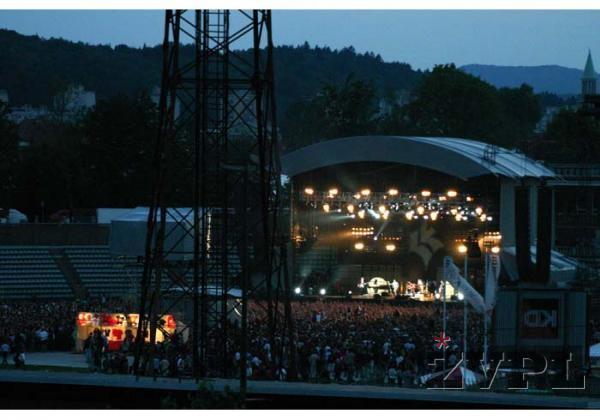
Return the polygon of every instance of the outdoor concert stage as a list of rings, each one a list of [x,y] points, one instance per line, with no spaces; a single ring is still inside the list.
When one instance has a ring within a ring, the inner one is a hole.
[[[600,408],[600,400],[583,397],[555,396],[526,393],[497,393],[493,392],[416,389],[361,385],[319,384],[265,381],[248,381],[248,408],[427,408],[431,409],[454,408]],[[190,379],[133,377],[134,376],[54,371],[0,369],[0,404],[4,408],[160,408],[160,400],[168,395],[181,396],[197,390],[198,384]],[[76,367],[85,366],[83,356],[66,353],[33,353],[27,357],[30,362],[57,367],[76,362]],[[239,389],[238,380],[211,379],[206,382],[217,392],[228,386],[234,391]]]

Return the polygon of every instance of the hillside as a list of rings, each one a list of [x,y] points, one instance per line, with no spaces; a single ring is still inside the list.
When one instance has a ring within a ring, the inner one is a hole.
[[[531,85],[536,93],[545,92],[549,92],[561,95],[578,94],[580,91],[580,81],[582,70],[553,65],[535,66],[501,66],[489,65],[471,64],[460,67],[462,70],[492,84],[497,87],[517,87],[524,83]]]
[[[45,39],[35,36],[25,36],[13,31],[0,29],[0,88],[8,91],[12,105],[26,104],[41,105],[48,104],[52,96],[70,83],[81,83],[86,89],[95,91],[99,99],[113,96],[119,93],[133,93],[143,90],[150,90],[159,84],[161,57],[161,46],[134,48],[122,45],[114,47],[71,42],[60,39]],[[421,73],[413,70],[410,65],[402,63],[386,63],[378,56],[371,53],[357,55],[352,47],[339,50],[332,50],[328,48],[311,48],[306,44],[298,47],[286,46],[277,47],[275,53],[276,85],[280,112],[285,110],[290,104],[304,97],[313,95],[324,82],[341,82],[352,73],[357,79],[371,80],[382,93],[386,90],[411,89]],[[192,54],[192,47],[183,47],[183,54]]]

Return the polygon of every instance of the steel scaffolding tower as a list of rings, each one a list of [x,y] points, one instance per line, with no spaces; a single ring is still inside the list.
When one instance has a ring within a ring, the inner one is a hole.
[[[194,377],[213,376],[231,376],[235,353],[239,351],[239,371],[243,390],[246,381],[245,357],[249,332],[247,322],[249,301],[261,308],[270,343],[280,366],[284,359],[294,364],[288,356],[293,351],[289,280],[286,269],[288,231],[280,224],[281,179],[273,83],[273,48],[270,10],[232,11],[227,10],[169,11],[165,15],[162,82],[159,109],[159,131],[155,148],[151,203],[148,216],[144,267],[140,289],[140,319],[136,341],[135,373],[143,375],[145,365],[152,362],[154,346],[145,345],[143,337],[154,344],[158,330],[167,335],[162,319],[181,299],[191,301],[193,310],[185,329],[168,338],[181,346],[184,335],[190,338]],[[240,319],[232,319],[232,313],[240,313]]]

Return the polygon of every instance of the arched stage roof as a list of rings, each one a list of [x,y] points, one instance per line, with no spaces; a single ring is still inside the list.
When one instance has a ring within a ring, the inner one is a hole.
[[[492,174],[516,179],[526,177],[540,178],[555,177],[554,172],[542,164],[527,157],[521,153],[498,147],[493,149],[489,144],[477,141],[458,138],[434,137],[372,136],[358,136],[329,140],[313,144],[288,153],[282,157],[282,170],[285,175],[293,176],[316,169],[333,165],[356,162],[392,162],[419,166],[445,173],[465,180],[476,176]]]

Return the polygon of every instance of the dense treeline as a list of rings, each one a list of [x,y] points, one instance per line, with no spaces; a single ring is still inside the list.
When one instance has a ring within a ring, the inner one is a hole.
[[[342,85],[325,85],[315,97],[296,103],[289,108],[283,120],[284,143],[288,149],[300,147],[317,141],[338,137],[371,134],[393,134],[456,137],[476,139],[508,147],[515,147],[532,136],[535,127],[541,116],[541,105],[530,86],[524,85],[517,89],[505,88],[498,89],[487,83],[458,69],[453,65],[442,65],[423,75],[414,90],[410,101],[404,105],[398,104],[392,95],[386,100],[392,106],[384,113],[379,106],[375,87],[370,83],[360,80],[347,79]]]
[[[123,45],[114,47],[71,42],[60,39],[43,39],[36,36],[24,36],[10,30],[0,30],[0,89],[8,89],[11,105],[50,105],[54,96],[72,84],[81,84],[88,90],[95,91],[98,99],[106,99],[120,94],[135,95],[143,91],[151,92],[160,83],[162,56],[162,46],[134,48]],[[301,46],[281,46],[276,48],[275,57],[277,104],[280,112],[284,112],[291,103],[315,95],[323,83],[338,84],[351,74],[360,79],[368,80],[381,92],[392,90],[410,90],[420,77],[420,72],[412,70],[409,64],[401,63],[384,63],[380,56],[371,53],[357,54],[351,46],[340,50],[333,50],[327,47],[311,47],[306,43]],[[181,62],[188,62],[194,53],[192,46],[186,46],[181,49]],[[250,55],[250,51],[240,51],[241,56]]]
[[[0,105],[0,208],[17,208],[33,219],[49,220],[49,216],[58,210],[104,207],[130,207],[148,204],[152,174],[152,158],[157,129],[157,109],[147,93],[148,87],[158,82],[160,53],[158,48],[97,47],[58,40],[45,41],[35,37],[24,37],[8,31],[0,31],[0,48],[7,47],[0,56],[0,88],[8,85],[11,98],[30,103],[47,103],[54,89],[77,81],[98,92],[97,106],[74,121],[51,115],[46,118],[24,122],[18,127],[6,118],[8,110],[5,104]],[[338,51],[305,45],[300,47],[279,47],[276,52],[280,132],[284,150],[290,150],[326,139],[357,135],[380,134],[466,137],[524,150],[539,159],[600,161],[600,125],[582,111],[562,111],[541,136],[533,133],[544,107],[566,105],[564,100],[551,94],[535,95],[529,86],[499,89],[450,65],[437,66],[425,73],[415,72],[406,64],[384,62],[373,54],[356,54],[351,47]],[[184,141],[177,141],[176,157],[169,168],[170,176],[177,178],[175,194],[179,205],[189,205],[190,191],[189,179],[190,163],[182,152],[191,146]],[[16,68],[19,53],[24,59]]]

